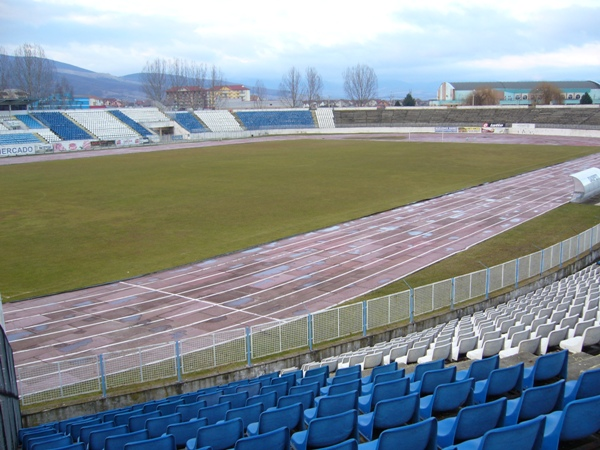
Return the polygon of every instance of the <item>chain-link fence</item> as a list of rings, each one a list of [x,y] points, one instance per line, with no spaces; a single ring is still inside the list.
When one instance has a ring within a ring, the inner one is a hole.
[[[221,366],[240,364],[250,365],[258,359],[297,349],[311,349],[316,345],[351,336],[364,335],[377,328],[396,324],[414,322],[419,316],[443,309],[453,308],[476,298],[488,298],[490,294],[501,289],[519,287],[520,283],[554,268],[560,268],[565,262],[590,251],[599,243],[600,224],[588,230],[555,245],[518,259],[457,277],[378,298],[322,311],[293,319],[272,322],[251,327],[214,333],[166,344],[51,363],[40,363],[19,367],[17,371],[19,392],[22,403],[26,405],[85,394],[96,393],[106,396],[111,389],[170,378],[181,380],[183,376]]]

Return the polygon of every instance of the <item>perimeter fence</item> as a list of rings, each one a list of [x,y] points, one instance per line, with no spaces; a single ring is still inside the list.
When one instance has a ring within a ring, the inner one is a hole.
[[[283,352],[303,349],[312,350],[313,346],[342,338],[364,335],[380,327],[403,323],[413,323],[419,316],[446,308],[453,309],[476,298],[488,299],[492,292],[508,288],[517,288],[524,281],[540,275],[551,269],[561,268],[564,263],[591,251],[600,241],[600,224],[584,232],[538,252],[498,265],[428,285],[377,298],[330,309],[287,320],[272,322],[245,328],[213,333],[183,340],[129,350],[54,362],[26,365],[16,368],[20,398],[23,405],[28,405],[88,394],[107,395],[118,388],[160,380],[171,379],[181,381],[186,375],[227,365],[244,364],[250,365],[259,358],[273,357]]]

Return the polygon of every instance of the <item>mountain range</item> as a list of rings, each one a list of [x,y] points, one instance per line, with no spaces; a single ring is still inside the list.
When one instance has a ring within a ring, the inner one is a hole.
[[[73,65],[57,61],[52,61],[56,68],[58,82],[63,76],[73,88],[73,93],[77,96],[95,96],[101,98],[115,98],[128,101],[145,100],[146,96],[142,87],[142,73],[136,73],[123,76],[115,76],[108,73],[98,73]],[[412,92],[413,97],[417,98],[426,99],[434,97],[437,89],[437,84],[425,83],[421,86],[413,86],[400,82],[394,82],[395,88],[380,85],[379,91],[382,98],[386,98],[386,92],[391,92],[397,89],[399,85],[403,92]],[[238,80],[234,81],[224,81],[223,84],[244,84],[252,90],[255,81]],[[279,97],[279,90],[267,87],[267,93],[270,98],[275,99]],[[403,98],[405,94],[395,93],[394,98]]]

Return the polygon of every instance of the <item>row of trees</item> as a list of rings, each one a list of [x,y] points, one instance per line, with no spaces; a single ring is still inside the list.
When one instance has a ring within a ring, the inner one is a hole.
[[[26,43],[16,48],[12,57],[6,52],[4,48],[0,46],[0,91],[11,88],[24,91],[31,100],[38,101],[39,106],[47,103],[68,102],[73,99],[73,89],[65,77],[58,78],[54,62],[46,58],[44,49],[38,44]]]
[[[564,95],[559,87],[549,82],[541,82],[530,91],[527,95],[527,99],[522,98],[535,105],[550,105],[555,104],[559,105],[564,103]],[[498,105],[503,98],[503,93],[488,87],[482,87],[476,89],[466,97],[465,104],[477,106],[494,105]],[[580,104],[593,104],[593,99],[586,91],[580,99]]]
[[[323,86],[323,82],[320,75],[314,67],[308,67],[304,70],[304,74],[293,65],[283,76],[280,85],[281,100],[289,107],[298,107],[305,103],[312,104],[321,100]],[[371,67],[361,64],[356,64],[358,65],[347,68],[343,73],[344,90],[347,98],[357,106],[365,106],[377,97],[378,83],[376,72]]]
[[[209,92],[214,92],[215,88],[223,84],[223,71],[215,65],[210,66],[204,63],[175,58],[175,59],[156,58],[152,61],[148,61],[142,70],[141,76],[142,82],[142,88],[148,99],[162,103],[167,103],[167,91],[172,89],[172,94],[168,99],[172,106],[176,106],[182,102],[182,96],[186,96],[186,104],[195,109],[202,108],[214,108],[219,107],[219,97],[214,95],[208,95]],[[195,90],[190,88],[200,88]],[[189,88],[184,90],[180,88]]]

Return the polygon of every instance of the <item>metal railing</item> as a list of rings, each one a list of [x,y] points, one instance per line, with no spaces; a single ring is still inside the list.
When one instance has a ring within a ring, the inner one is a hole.
[[[564,241],[521,258],[461,276],[378,298],[330,309],[284,321],[225,331],[158,345],[56,362],[34,364],[16,368],[21,404],[27,405],[87,394],[100,394],[106,397],[112,389],[164,379],[182,380],[185,375],[231,364],[251,364],[258,358],[272,357],[286,351],[304,349],[312,350],[313,346],[346,337],[365,335],[370,331],[384,326],[415,321],[419,316],[446,308],[452,309],[475,298],[487,298],[495,291],[507,288],[518,288],[520,283],[554,268],[561,268],[565,262],[591,251],[600,241],[600,224]]]

